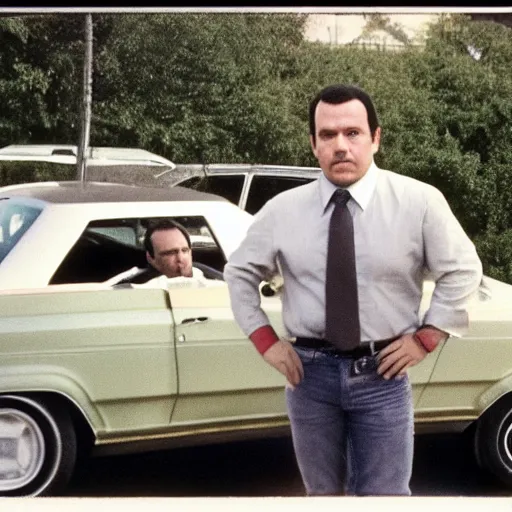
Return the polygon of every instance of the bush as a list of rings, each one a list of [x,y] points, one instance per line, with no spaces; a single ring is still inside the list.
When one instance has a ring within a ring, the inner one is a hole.
[[[24,161],[20,162],[0,161],[0,186],[4,186],[16,184],[27,183],[42,181],[52,181],[71,180],[75,179],[76,173],[76,167],[72,165],[58,164],[43,162],[32,162]]]

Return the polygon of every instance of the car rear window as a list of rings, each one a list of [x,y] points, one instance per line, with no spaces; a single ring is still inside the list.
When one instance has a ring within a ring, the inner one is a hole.
[[[317,178],[288,177],[284,176],[283,177],[264,175],[254,175],[251,182],[245,210],[253,215],[257,213],[269,199],[282,192],[295,187],[307,184]]]
[[[218,195],[223,197],[238,206],[239,204],[243,188],[245,178],[245,174],[241,175],[220,175],[199,177],[195,176],[178,183],[177,185],[193,189]]]
[[[7,199],[0,199],[0,264],[22,237],[38,217],[42,210],[41,208],[19,203],[13,200]]]

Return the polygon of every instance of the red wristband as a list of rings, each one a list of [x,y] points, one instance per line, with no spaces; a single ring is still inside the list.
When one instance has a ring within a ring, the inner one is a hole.
[[[430,332],[426,329],[420,329],[413,334],[414,339],[429,353],[433,351],[437,346],[439,342],[438,336],[434,332]]]
[[[265,325],[255,330],[249,337],[253,343],[260,354],[263,355],[266,350],[276,342],[279,341],[279,338],[272,327],[269,325]]]

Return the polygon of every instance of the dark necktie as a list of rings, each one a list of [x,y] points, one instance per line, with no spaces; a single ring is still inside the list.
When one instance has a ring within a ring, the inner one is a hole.
[[[326,277],[326,329],[325,338],[341,350],[350,350],[358,346],[360,342],[360,332],[357,285],[353,227],[352,217],[348,208],[347,203],[352,195],[346,190],[338,189],[333,193],[332,200],[335,204],[330,221],[329,232]]]

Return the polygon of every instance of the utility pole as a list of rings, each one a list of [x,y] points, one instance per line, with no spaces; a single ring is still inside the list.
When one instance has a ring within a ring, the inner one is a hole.
[[[92,71],[93,49],[93,38],[92,15],[88,12],[85,19],[85,47],[84,70],[83,95],[83,103],[81,113],[81,131],[80,140],[78,145],[77,164],[77,179],[84,183],[85,181],[87,162],[87,156],[89,153],[89,144],[91,116],[92,94]]]

